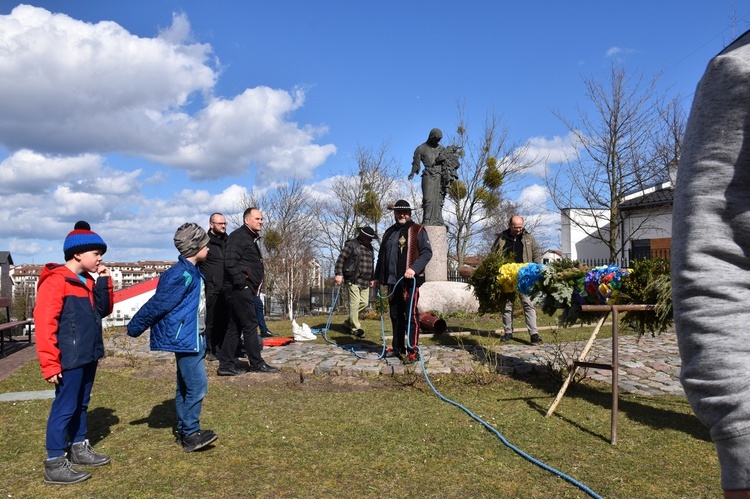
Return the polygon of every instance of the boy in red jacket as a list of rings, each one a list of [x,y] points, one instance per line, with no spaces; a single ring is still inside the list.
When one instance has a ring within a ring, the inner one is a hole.
[[[101,466],[110,462],[110,457],[95,452],[86,438],[87,426],[87,409],[99,359],[104,355],[101,320],[113,311],[113,289],[109,271],[101,262],[107,246],[99,235],[91,231],[88,222],[77,222],[74,230],[67,235],[64,244],[65,265],[47,264],[41,273],[34,312],[38,357],[45,381],[55,384],[55,398],[52,404],[46,430],[46,448],[49,456],[45,463],[45,484],[71,484],[86,480],[92,475],[88,472],[76,470],[71,465]],[[98,273],[96,282],[90,273]]]

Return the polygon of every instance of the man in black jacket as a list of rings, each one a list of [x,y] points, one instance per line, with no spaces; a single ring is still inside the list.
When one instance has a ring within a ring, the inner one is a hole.
[[[229,303],[223,290],[224,268],[224,260],[227,240],[226,227],[226,220],[223,214],[217,212],[210,215],[208,233],[209,241],[209,253],[205,261],[199,262],[199,268],[204,277],[206,301],[206,327],[205,331],[206,347],[206,358],[210,361],[217,361],[216,354],[221,347],[229,321]]]
[[[260,344],[258,334],[258,322],[255,309],[254,298],[264,281],[264,265],[258,242],[263,222],[262,212],[257,208],[251,206],[243,214],[243,224],[228,236],[224,265],[224,289],[228,294],[230,306],[230,321],[223,344],[218,356],[220,364],[217,372],[218,376],[232,376],[243,374],[234,363],[234,354],[241,335],[248,358],[249,372],[275,373],[278,369],[267,364],[261,356]]]
[[[417,353],[419,330],[418,308],[419,288],[425,281],[424,269],[432,256],[431,245],[424,227],[411,221],[411,206],[406,200],[400,200],[388,208],[393,210],[396,223],[387,229],[383,236],[379,251],[373,286],[381,284],[387,285],[390,298],[389,307],[393,333],[392,353],[401,357],[406,364],[418,360]],[[408,330],[408,344],[404,341]]]

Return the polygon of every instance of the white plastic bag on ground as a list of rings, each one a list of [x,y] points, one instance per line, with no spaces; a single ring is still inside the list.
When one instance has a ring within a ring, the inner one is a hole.
[[[311,331],[310,327],[304,322],[301,327],[297,324],[296,320],[292,320],[292,327],[295,341],[311,341],[316,339],[315,335]]]

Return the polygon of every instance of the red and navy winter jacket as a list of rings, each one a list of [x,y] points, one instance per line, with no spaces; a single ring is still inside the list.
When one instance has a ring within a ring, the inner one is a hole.
[[[39,281],[34,316],[37,352],[42,372],[45,379],[69,369],[77,368],[101,358],[104,354],[101,320],[111,313],[114,305],[112,279],[108,276],[101,276],[96,280],[88,273],[83,274],[86,282],[64,265],[54,264],[47,264],[42,271]]]

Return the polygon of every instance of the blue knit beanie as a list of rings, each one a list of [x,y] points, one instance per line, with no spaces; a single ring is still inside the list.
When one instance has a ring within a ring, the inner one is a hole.
[[[90,225],[84,221],[80,221],[75,224],[74,230],[69,233],[65,239],[63,248],[65,261],[73,260],[74,254],[83,253],[96,249],[100,250],[102,255],[106,252],[107,248],[106,244],[100,236],[94,232],[90,230]]]

